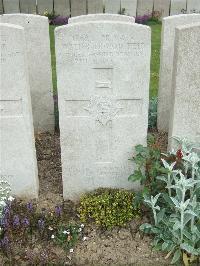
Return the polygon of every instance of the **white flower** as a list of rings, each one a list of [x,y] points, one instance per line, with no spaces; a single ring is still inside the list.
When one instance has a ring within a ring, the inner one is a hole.
[[[67,234],[69,232],[65,230],[64,229],[63,234]]]
[[[52,234],[51,239],[54,239],[56,237],[53,235]]]
[[[71,248],[70,251],[70,253],[73,253],[74,251],[75,250]]]
[[[10,196],[9,195],[8,201],[12,202],[14,199],[14,197]]]
[[[84,224],[81,224],[81,228],[84,228]]]
[[[82,228],[80,228],[79,227],[78,232],[81,232],[82,230]]]
[[[87,237],[83,237],[83,241],[87,240]]]
[[[50,230],[54,230],[53,229],[50,225],[48,229]]]

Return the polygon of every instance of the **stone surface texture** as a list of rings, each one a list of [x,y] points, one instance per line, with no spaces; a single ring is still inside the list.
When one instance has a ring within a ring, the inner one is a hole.
[[[137,16],[141,16],[150,14],[151,16],[153,9],[153,4],[154,0],[138,0],[137,5]]]
[[[198,0],[187,0],[187,13],[200,13],[200,1]]]
[[[0,23],[0,37],[1,55],[0,82],[0,178],[6,180],[10,183],[12,194],[20,197],[33,198],[37,198],[38,194],[38,182],[36,156],[34,140],[31,105],[30,90],[28,79],[25,39],[24,35],[24,31],[22,27]]]
[[[51,61],[50,47],[49,34],[49,26],[47,17],[40,16],[36,15],[16,14],[11,15],[4,15],[0,16],[0,22],[4,22],[15,24],[24,27],[27,47],[28,59],[29,79],[31,90],[31,94],[33,113],[34,128],[35,132],[54,131],[54,112],[53,93],[52,84]]]
[[[177,136],[183,138],[187,138],[188,140],[200,143],[200,56],[196,56],[200,54],[200,23],[195,24],[190,25],[177,27],[176,31],[175,44],[174,59],[173,82],[173,99],[170,123],[169,137]],[[175,147],[173,141],[171,143],[171,137],[169,143],[169,148]]]
[[[89,0],[87,1],[88,5],[88,14],[90,14],[103,13],[103,4],[104,6],[103,2],[104,4],[103,0]]]
[[[170,6],[170,0],[154,0],[154,11],[159,11],[161,16],[161,18],[169,16]]]
[[[86,0],[71,0],[71,15],[72,17],[76,16],[85,15],[86,13],[86,8],[87,4]]]
[[[172,98],[171,94],[172,88],[172,73],[173,67],[174,49],[175,29],[177,26],[186,25],[191,23],[200,22],[200,14],[182,14],[184,15],[171,16],[163,19],[162,30],[161,44],[160,61],[160,78],[159,82],[158,101],[158,128],[159,130],[168,132],[169,126],[169,120]]]
[[[75,23],[87,22],[92,21],[119,21],[119,22],[121,21],[129,23],[133,23],[135,22],[135,18],[133,17],[123,15],[113,14],[91,14],[89,15],[85,15],[69,18],[68,24]]]
[[[4,8],[4,12],[9,14],[12,13],[18,13],[20,12],[19,7],[19,0],[3,0]]]
[[[187,0],[171,0],[171,4],[170,13],[171,17],[173,15],[177,15],[181,14],[186,13],[187,7],[186,8],[187,2]]]
[[[54,10],[56,15],[64,16],[69,17],[70,15],[70,0],[54,0]]]
[[[130,16],[134,16],[134,17],[136,16],[137,6],[137,0],[121,0],[121,10],[125,10],[123,14]]]
[[[37,0],[37,6],[38,14],[43,15],[44,15],[45,12],[52,13],[53,11],[53,0]]]
[[[21,13],[34,14],[36,14],[36,1],[34,0],[20,0],[20,9]]]
[[[120,12],[120,8],[121,4],[120,5],[120,0],[104,0],[105,6],[105,13],[116,14],[118,14]]]
[[[63,188],[64,198],[76,199],[83,193],[99,187],[112,187],[137,188],[137,185],[128,181],[128,177],[134,170],[134,165],[129,159],[134,155],[134,146],[140,143],[146,145],[148,118],[148,103],[150,68],[151,36],[149,27],[133,23],[105,21],[94,21],[83,23],[76,23],[58,28],[55,33],[56,41],[56,50],[59,106],[61,143],[61,151],[63,172]]]

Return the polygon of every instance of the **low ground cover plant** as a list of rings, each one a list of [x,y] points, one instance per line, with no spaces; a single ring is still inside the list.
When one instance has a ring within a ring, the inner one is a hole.
[[[80,201],[80,206],[79,210],[80,216],[81,221],[85,223],[90,222],[94,222],[98,226],[104,227],[109,229],[115,226],[124,226],[127,222],[140,215],[140,210],[133,206],[134,198],[134,193],[129,191],[116,189],[98,189],[92,193],[87,194],[82,197]]]
[[[148,161],[150,154],[156,152],[157,163],[153,165],[154,171],[147,169],[146,174],[152,173],[153,177],[153,183],[145,184],[145,181],[150,177],[148,176],[142,175],[142,171],[134,173],[132,177],[130,177],[133,181],[137,180],[146,185],[148,192],[143,194],[144,198],[144,203],[149,206],[152,211],[152,223],[145,223],[139,228],[146,233],[154,235],[153,246],[157,249],[167,252],[167,257],[173,255],[172,264],[182,260],[187,266],[191,262],[199,259],[200,255],[200,155],[194,144],[187,141],[178,139],[180,145],[177,150],[164,155],[165,160],[156,149],[152,151],[152,147],[143,150],[140,146],[139,152],[134,159],[136,163],[140,162],[139,166],[144,166]],[[162,189],[158,185],[157,193],[155,184],[160,184],[161,181]],[[149,156],[143,156],[144,154]]]

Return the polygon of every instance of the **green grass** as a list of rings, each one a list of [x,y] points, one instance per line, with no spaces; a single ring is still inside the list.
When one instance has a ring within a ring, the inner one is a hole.
[[[160,57],[160,53],[161,33],[161,26],[160,22],[159,24],[154,22],[150,22],[147,24],[151,27],[152,31],[152,46],[151,65],[151,71],[150,90],[150,97],[158,96],[157,95],[159,79],[159,75]],[[57,89],[56,67],[55,48],[54,36],[54,32],[55,26],[50,26],[50,32],[51,52],[52,57],[51,59],[52,67],[52,71],[53,85],[54,93],[56,93]]]

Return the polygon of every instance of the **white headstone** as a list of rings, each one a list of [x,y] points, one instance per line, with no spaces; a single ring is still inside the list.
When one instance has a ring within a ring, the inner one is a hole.
[[[187,0],[187,13],[200,13],[200,1],[198,0]]]
[[[53,0],[37,0],[37,6],[38,14],[43,15],[47,12],[50,13],[54,12],[53,11]]]
[[[34,14],[36,14],[36,1],[34,0],[20,0],[20,9],[21,13]]]
[[[154,0],[154,12],[159,12],[161,16],[161,18],[169,16],[170,6],[170,1],[172,0]]]
[[[173,75],[173,99],[170,123],[169,137],[176,136],[183,138],[187,138],[188,140],[200,143],[200,55],[200,33],[200,23],[179,27],[176,29],[175,48],[174,64]],[[174,143],[170,137],[169,148],[174,147]]]
[[[103,9],[104,1],[102,0],[88,0],[88,14],[90,14],[103,13]]]
[[[0,16],[0,22],[4,22],[11,23],[24,27],[27,45],[28,55],[29,77],[31,90],[31,94],[33,113],[34,128],[36,132],[53,131],[54,129],[54,108],[52,88],[51,58],[50,51],[49,30],[49,26],[47,17],[35,15],[21,14],[15,14],[11,15],[4,15]]]
[[[137,16],[150,15],[152,14],[153,8],[153,2],[155,1],[151,0],[138,0],[137,11]]]
[[[120,5],[121,7],[120,0],[104,0],[105,6],[105,13],[115,14],[119,14],[121,10]]]
[[[4,8],[4,12],[8,14],[13,13],[18,13],[20,12],[19,7],[19,0],[3,0]]]
[[[70,15],[70,1],[68,0],[54,0],[54,11],[56,15],[64,16],[69,17]]]
[[[63,183],[64,198],[75,199],[82,193],[100,187],[118,187],[131,188],[135,186],[126,179],[134,170],[133,164],[128,159],[132,157],[135,145],[139,143],[146,145],[148,118],[148,102],[149,88],[151,36],[149,27],[133,23],[104,21],[94,22],[76,23],[58,28],[55,30],[59,105],[60,123]]]
[[[78,23],[92,21],[121,21],[126,22],[133,23],[135,22],[135,18],[133,17],[123,15],[113,14],[89,14],[91,15],[86,15],[80,16],[69,18],[68,23],[69,24],[74,23]]]
[[[0,56],[1,68],[0,106],[0,179],[6,179],[11,185],[12,194],[17,196],[31,198],[36,198],[38,195],[38,182],[36,156],[34,141],[31,107],[30,92],[27,69],[25,40],[23,28],[9,24],[4,24],[0,23],[0,42],[1,52]]]
[[[187,0],[171,0],[171,4],[170,15],[173,16],[171,15],[176,15],[186,13],[186,11],[187,7],[186,9]]]
[[[86,0],[71,0],[71,14],[72,18],[74,16],[78,16],[86,14]]]
[[[123,14],[130,16],[134,16],[134,17],[136,16],[137,6],[137,0],[121,0],[121,11],[123,11]]]
[[[158,128],[159,130],[168,132],[169,126],[169,116],[171,106],[172,98],[171,94],[172,88],[172,72],[173,68],[174,48],[175,29],[177,26],[190,24],[196,22],[200,22],[200,14],[192,14],[188,15],[184,14],[182,15],[172,16],[163,19],[162,28],[161,48],[160,57],[160,75],[158,97]]]

